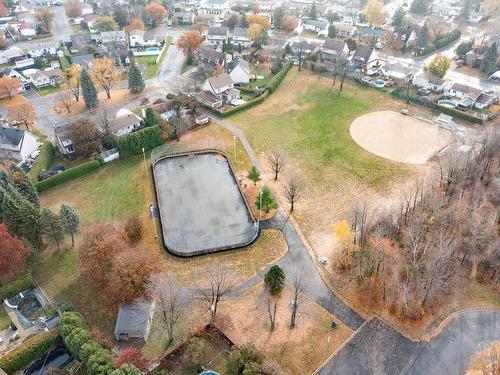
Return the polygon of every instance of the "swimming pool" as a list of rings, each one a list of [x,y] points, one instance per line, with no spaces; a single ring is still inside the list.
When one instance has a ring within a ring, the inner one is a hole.
[[[442,99],[437,102],[438,104],[446,107],[453,108],[457,107],[457,102],[453,101],[455,100],[447,99]]]
[[[157,47],[149,47],[145,50],[150,51],[159,51],[159,48]]]

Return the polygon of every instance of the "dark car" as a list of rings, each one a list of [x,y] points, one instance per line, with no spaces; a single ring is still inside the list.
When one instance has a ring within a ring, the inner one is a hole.
[[[61,172],[65,171],[65,167],[62,165],[57,165],[52,167],[51,167],[46,170],[39,172],[38,176],[38,180],[41,181]]]

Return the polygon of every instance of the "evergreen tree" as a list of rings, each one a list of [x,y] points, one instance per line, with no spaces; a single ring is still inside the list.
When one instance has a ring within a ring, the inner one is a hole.
[[[332,23],[328,28],[328,38],[332,38],[332,39],[336,37],[337,36],[337,32],[336,28]]]
[[[145,123],[146,127],[149,127],[154,126],[159,124],[157,113],[150,107],[148,107],[145,112]]]
[[[495,42],[487,49],[482,62],[481,66],[481,70],[487,74],[491,74],[495,72],[496,70],[496,62],[498,57],[497,48],[497,43]]]
[[[413,1],[410,7],[410,11],[413,13],[424,15],[427,13],[428,8],[429,4],[429,0],[413,0]]]
[[[404,26],[406,12],[403,7],[399,7],[395,12],[391,22],[392,26],[396,27],[400,27]]]
[[[121,30],[123,28],[128,25],[128,18],[127,13],[123,7],[118,5],[115,5],[113,9],[113,19],[115,20]]]
[[[80,226],[80,217],[78,213],[70,206],[63,203],[60,208],[60,217],[62,225],[65,231],[71,235],[72,245],[74,247],[74,235],[78,230]]]
[[[315,1],[313,0],[313,2],[309,12],[309,16],[312,20],[316,20],[317,18],[317,11]]]
[[[258,170],[254,165],[248,173],[247,178],[254,182],[254,186],[255,186],[257,182],[261,180],[260,176],[260,172]]]
[[[427,24],[424,24],[420,30],[417,36],[416,42],[416,46],[420,48],[424,48],[428,45],[429,41],[429,30]]]
[[[282,24],[283,19],[285,15],[284,8],[280,6],[280,7],[275,8],[273,16],[273,24],[278,28],[280,28]]]
[[[16,186],[20,194],[32,204],[37,207],[39,207],[39,196],[36,188],[29,178],[14,164],[11,164],[10,171],[10,176],[14,185]]]
[[[461,42],[457,47],[455,51],[456,55],[460,57],[466,56],[464,55],[471,50],[473,45],[474,40],[472,39],[473,40]]]
[[[239,26],[243,28],[248,28],[249,26],[248,20],[246,14],[247,13],[243,13],[239,21]]]
[[[268,271],[265,275],[264,279],[264,283],[270,294],[274,296],[279,295],[282,291],[284,287],[286,277],[284,272],[282,268],[277,265],[273,265]]]
[[[63,227],[61,223],[61,219],[48,208],[43,208],[41,212],[41,226],[42,232],[55,242],[59,251],[60,251],[60,244],[64,237],[64,231]]]
[[[128,86],[129,90],[133,93],[138,93],[144,90],[145,86],[141,71],[140,71],[135,62],[134,62],[130,65],[129,70],[129,79]]]
[[[82,95],[85,103],[88,108],[96,108],[99,104],[98,100],[97,91],[91,78],[89,74],[86,69],[82,69],[80,77],[80,82],[82,91]]]
[[[257,196],[255,201],[256,207],[260,210],[265,210],[266,213],[268,213],[270,209],[277,208],[277,204],[273,194],[268,186],[264,186],[261,193]]]

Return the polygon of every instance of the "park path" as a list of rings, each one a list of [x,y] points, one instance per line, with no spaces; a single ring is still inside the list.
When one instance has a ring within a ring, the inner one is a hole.
[[[311,256],[303,242],[294,224],[289,218],[286,212],[283,208],[279,207],[275,215],[272,219],[261,222],[261,229],[275,229],[280,230],[283,234],[288,247],[288,253],[276,263],[283,269],[291,281],[295,275],[300,275],[304,286],[304,290],[307,295],[311,297],[320,305],[334,315],[353,330],[358,329],[364,321],[362,317],[343,302],[326,284],[321,277]],[[212,114],[207,111],[203,112],[209,116],[220,125],[230,131],[239,139],[243,146],[253,165],[260,170],[262,176],[265,176],[264,171],[260,163],[254,150],[246,138],[243,131],[228,121]],[[258,283],[263,277],[265,270],[240,285],[233,293],[234,297],[240,295]]]

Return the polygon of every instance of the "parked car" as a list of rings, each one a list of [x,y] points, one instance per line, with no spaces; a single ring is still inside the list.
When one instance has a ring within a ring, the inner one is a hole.
[[[428,90],[424,88],[421,88],[417,90],[417,95],[422,96],[426,96],[430,95],[431,92]]]
[[[13,342],[19,339],[20,338],[20,334],[17,332],[8,339],[10,340],[8,341]]]
[[[65,167],[62,165],[57,165],[55,166],[49,168],[49,169],[41,171],[38,175],[38,180],[41,181],[61,172],[65,171]]]
[[[364,76],[363,78],[362,76],[361,82],[368,84],[371,84],[372,82],[372,78],[368,76]]]

